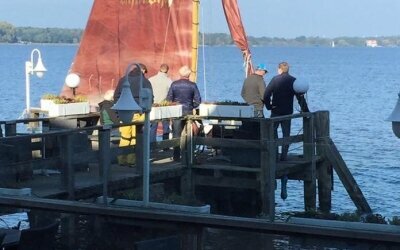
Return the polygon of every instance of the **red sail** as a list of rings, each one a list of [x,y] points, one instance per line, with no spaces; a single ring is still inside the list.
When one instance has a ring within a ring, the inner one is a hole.
[[[71,73],[77,73],[81,79],[80,85],[76,90],[76,94],[86,95],[93,104],[97,103],[108,89],[114,89],[120,78],[124,76],[127,65],[132,62],[144,63],[148,69],[147,77],[155,74],[159,68],[160,64],[165,63],[169,64],[172,78],[177,78],[177,70],[183,65],[191,65],[192,51],[192,20],[193,2],[186,0],[95,0],[80,46],[70,70]],[[68,87],[63,86],[62,95],[71,96],[72,92]]]
[[[249,48],[246,34],[242,23],[240,14],[237,2],[237,0],[222,0],[223,7],[224,11],[226,17],[232,38],[237,46],[241,49],[244,58],[246,70],[246,75],[247,75],[253,72],[253,68],[251,60],[251,53]]]

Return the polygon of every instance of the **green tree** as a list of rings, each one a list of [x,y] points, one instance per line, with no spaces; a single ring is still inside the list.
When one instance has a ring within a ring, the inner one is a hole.
[[[17,42],[16,33],[15,27],[11,24],[6,22],[1,22],[0,20],[0,42],[7,43],[13,43]]]

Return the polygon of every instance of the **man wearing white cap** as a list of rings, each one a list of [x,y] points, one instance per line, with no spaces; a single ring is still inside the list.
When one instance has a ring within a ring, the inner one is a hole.
[[[263,100],[263,96],[265,91],[266,85],[263,77],[267,74],[266,64],[259,64],[256,68],[255,72],[247,77],[244,82],[241,93],[242,98],[246,101],[247,104],[254,106],[254,117],[264,118],[263,108],[264,106]]]
[[[185,66],[180,67],[179,72],[181,79],[174,81],[171,85],[166,98],[169,101],[176,102],[182,105],[182,115],[184,116],[193,114],[193,110],[198,107],[201,102],[201,97],[196,83],[189,80],[189,78],[192,72],[189,66]],[[178,139],[181,135],[186,120],[177,119],[173,121],[173,137]],[[174,161],[180,161],[181,157],[181,151],[179,145],[178,147],[174,147],[173,158]]]

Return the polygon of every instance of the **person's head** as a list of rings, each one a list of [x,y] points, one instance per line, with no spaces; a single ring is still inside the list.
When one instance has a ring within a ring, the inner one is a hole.
[[[169,66],[168,65],[164,63],[165,64],[161,64],[160,68],[160,72],[164,73],[168,73],[169,69]]]
[[[263,76],[268,73],[268,70],[266,69],[266,65],[263,63],[259,64],[258,64],[255,71],[255,74]]]
[[[186,64],[185,66],[183,66],[179,69],[179,73],[182,78],[189,78],[190,75],[192,71],[191,70]]]
[[[146,65],[142,64],[143,63],[139,63],[142,73],[145,74],[148,72]]]
[[[103,95],[104,100],[109,101],[113,101],[114,91],[115,90],[109,89],[111,90],[107,90],[104,95],[104,97]]]
[[[278,74],[287,73],[289,72],[289,64],[286,62],[281,62],[280,64],[279,62],[278,69]]]
[[[134,68],[130,71],[129,75],[132,76],[136,76],[134,75],[138,76],[139,74],[139,69],[136,64],[135,66],[134,64]],[[145,65],[142,63],[138,63],[140,68],[140,70],[142,74],[146,74],[147,73],[147,69],[146,65]]]

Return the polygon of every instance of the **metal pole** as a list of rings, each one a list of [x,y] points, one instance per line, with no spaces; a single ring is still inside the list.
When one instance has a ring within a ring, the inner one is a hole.
[[[32,62],[28,61],[26,61],[25,64],[25,69],[26,87],[26,114],[29,115],[30,113],[30,75],[29,75],[32,70]]]
[[[149,202],[149,192],[150,180],[149,182],[150,176],[150,156],[149,158],[150,152],[150,118],[149,111],[144,112],[145,116],[145,117],[143,133],[143,198],[144,206],[148,206]]]

